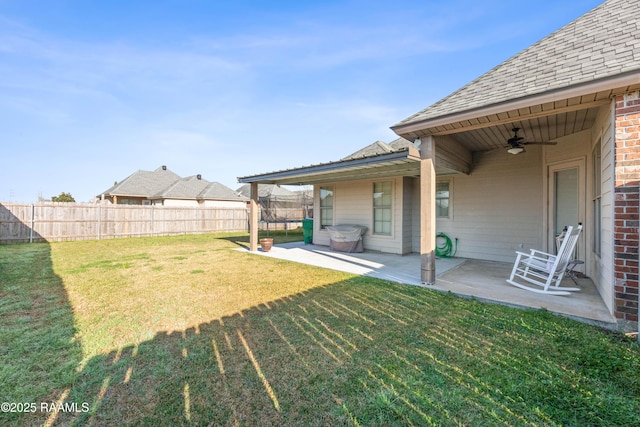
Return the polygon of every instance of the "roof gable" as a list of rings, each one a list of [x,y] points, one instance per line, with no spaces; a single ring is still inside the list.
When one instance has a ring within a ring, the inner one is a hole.
[[[405,150],[409,147],[414,145],[412,143],[404,138],[400,137],[388,144],[379,140],[341,159],[343,161],[375,156],[388,153]]]
[[[388,153],[393,151],[389,145],[379,140],[341,159],[342,160],[348,160],[365,157],[381,154]]]
[[[223,185],[217,182],[210,182],[203,191],[199,194],[199,198],[209,200],[213,199],[224,200],[247,200],[247,198],[239,195],[230,188]]]
[[[640,8],[636,0],[609,0],[504,62],[450,95],[397,124],[394,128],[444,116],[582,84],[640,70]]]
[[[166,168],[166,166],[162,166],[153,171],[147,171],[139,170],[134,173],[104,192],[105,195],[130,196],[146,197],[154,195],[181,179],[178,175]]]
[[[201,192],[208,186],[209,182],[201,179],[196,176],[189,177],[180,179],[168,187],[163,189],[153,196],[156,198],[161,198],[165,199],[170,198],[177,198],[196,199]]]
[[[139,170],[104,192],[105,195],[145,197],[151,199],[193,199],[216,200],[245,200],[247,199],[236,194],[232,189],[217,182],[209,182],[198,175],[182,178],[165,167],[161,166],[154,171],[145,171]]]

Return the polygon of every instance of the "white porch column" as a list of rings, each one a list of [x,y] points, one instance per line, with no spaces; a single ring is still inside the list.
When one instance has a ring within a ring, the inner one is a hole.
[[[250,243],[249,247],[250,251],[257,251],[258,247],[258,215],[259,211],[258,184],[257,182],[251,182],[250,185],[251,194],[250,207],[250,218],[249,225],[250,239]]]
[[[435,144],[434,137],[430,136],[422,137],[422,142],[420,146],[421,159],[420,172],[420,245],[421,267],[421,282],[430,285],[434,285],[436,276],[435,265],[436,227],[436,207],[435,203],[436,187],[435,156]]]

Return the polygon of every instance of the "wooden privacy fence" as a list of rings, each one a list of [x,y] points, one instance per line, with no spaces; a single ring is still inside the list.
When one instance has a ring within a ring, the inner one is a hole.
[[[243,208],[143,206],[66,203],[11,204],[0,203],[0,243],[101,239],[141,236],[149,236],[222,232],[248,231],[248,210]]]

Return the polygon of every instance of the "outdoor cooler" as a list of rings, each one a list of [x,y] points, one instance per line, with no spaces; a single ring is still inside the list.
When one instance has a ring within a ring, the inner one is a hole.
[[[335,251],[348,252],[363,252],[363,248],[362,237],[367,230],[367,227],[358,225],[336,225],[326,227],[330,237],[330,249]]]

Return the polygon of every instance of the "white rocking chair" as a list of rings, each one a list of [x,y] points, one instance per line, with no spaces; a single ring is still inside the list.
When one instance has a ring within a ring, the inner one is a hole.
[[[517,252],[517,257],[510,277],[507,282],[517,287],[534,292],[555,295],[568,295],[573,291],[579,291],[581,288],[563,287],[560,286],[561,282],[565,275],[569,263],[574,253],[575,248],[582,229],[582,224],[576,228],[568,227],[564,238],[558,250],[558,255],[553,255],[540,251],[531,249],[530,253]],[[528,285],[516,282],[516,278],[536,286],[532,287]]]

